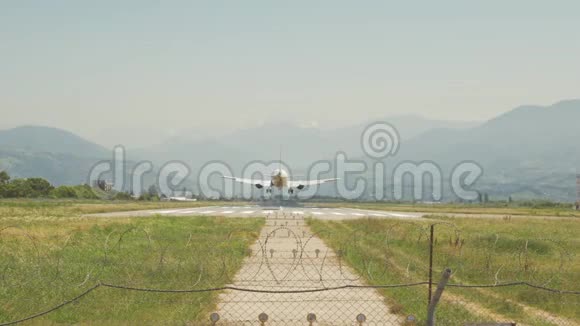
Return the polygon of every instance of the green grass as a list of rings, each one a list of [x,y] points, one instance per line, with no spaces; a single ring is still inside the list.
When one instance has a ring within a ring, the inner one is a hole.
[[[78,200],[49,199],[0,199],[0,220],[15,220],[30,219],[43,220],[66,219],[79,219],[83,214],[102,213],[120,211],[174,208],[184,208],[208,206],[230,206],[251,204],[247,202],[200,201],[196,202],[135,201]],[[484,205],[470,204],[447,204],[441,205],[381,203],[361,203],[342,202],[338,203],[307,203],[313,206],[338,207],[348,207],[364,209],[409,212],[418,212],[438,214],[446,213],[467,214],[485,214],[501,216],[535,216],[580,217],[580,211],[575,211],[570,208],[558,207],[560,208],[524,207],[506,206],[507,204],[493,203]]]
[[[240,267],[249,246],[257,239],[263,219],[230,219],[211,217],[182,217],[176,218],[155,216],[148,218],[53,220],[30,219],[15,221],[0,221],[0,231],[0,322],[12,321],[45,310],[79,294],[100,282],[137,287],[164,289],[199,289],[222,286],[228,283]],[[184,294],[145,293],[100,287],[80,300],[33,322],[39,324],[161,324],[170,321],[174,324],[197,323],[201,320],[205,321],[216,304],[218,292]],[[42,212],[54,210],[54,216],[66,216],[66,211],[86,212],[85,208],[62,206],[49,207],[41,203]]]
[[[81,293],[99,281],[137,287],[172,289],[217,287],[226,284],[239,268],[249,245],[254,242],[263,223],[261,219],[235,219],[192,217],[104,218],[85,218],[83,214],[163,208],[240,204],[231,202],[159,202],[72,200],[0,200],[0,322],[14,320],[49,308]],[[435,282],[445,266],[454,270],[453,283],[478,284],[512,281],[526,281],[554,288],[579,290],[580,220],[572,218],[542,219],[544,215],[575,216],[565,209],[489,208],[468,205],[420,206],[370,204],[336,204],[367,209],[472,213],[520,216],[516,218],[473,219],[433,216],[430,220],[413,223],[389,220],[362,220],[338,222],[310,220],[311,227],[329,246],[344,252],[344,260],[370,284],[400,284],[427,280],[427,228],[429,223],[446,223],[437,226],[435,252]],[[37,320],[32,324],[120,324],[199,323],[215,308],[217,293],[169,294],[134,292],[100,287],[78,302]],[[462,321],[491,321],[474,310],[480,309],[530,325],[553,325],[531,313],[529,309],[545,311],[579,322],[578,296],[560,295],[522,287],[490,289],[447,289],[438,312],[439,323],[452,325]],[[381,290],[393,311],[402,315],[413,314],[423,322],[426,314],[426,286]]]
[[[47,220],[45,221],[66,220],[80,220],[84,214],[105,213],[110,212],[140,210],[175,208],[188,208],[208,206],[231,205],[237,205],[241,203],[233,202],[207,201],[185,202],[153,201],[117,201],[95,200],[29,199],[0,199],[0,222],[8,222],[13,221],[18,222]]]
[[[428,227],[430,223],[443,223],[436,226],[434,254],[434,282],[438,281],[442,270],[448,266],[454,271],[451,283],[476,284],[493,284],[497,282],[524,281],[557,289],[580,290],[580,264],[578,260],[580,252],[580,240],[577,235],[580,230],[580,221],[568,219],[557,220],[531,219],[478,219],[434,217],[430,220],[414,222],[372,219],[335,222],[318,220],[309,220],[312,230],[320,235],[327,244],[336,250],[342,250],[345,261],[371,284],[394,284],[420,282],[428,280]],[[481,289],[466,289],[448,288],[438,311],[438,321],[450,324],[472,321],[490,321],[487,311],[516,321],[534,325],[551,324],[523,308],[531,308],[534,313],[543,311],[575,321],[580,321],[579,296],[559,294],[518,286],[507,288]],[[390,303],[404,315],[412,314],[424,322],[426,314],[426,286],[381,291]],[[471,303],[467,305],[459,300]]]
[[[572,210],[572,204],[553,207],[533,206],[529,207],[525,206],[517,206],[517,204],[498,203],[480,204],[444,204],[430,205],[426,204],[384,203],[365,203],[340,202],[336,203],[310,203],[314,206],[331,207],[348,207],[362,209],[409,212],[415,212],[439,214],[449,213],[460,214],[482,214],[504,216],[508,215],[519,216],[536,216],[541,217],[545,216],[568,217],[580,217],[580,211]]]

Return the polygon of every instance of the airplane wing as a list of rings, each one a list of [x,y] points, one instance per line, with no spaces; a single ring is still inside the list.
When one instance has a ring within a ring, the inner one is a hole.
[[[271,180],[250,179],[239,178],[235,177],[227,176],[225,176],[222,178],[232,180],[236,182],[253,185],[254,186],[259,189],[264,188],[262,187],[270,186]]]
[[[300,190],[308,186],[316,185],[321,184],[333,182],[335,182],[340,179],[336,178],[332,178],[330,179],[322,179],[305,181],[297,180],[289,180],[288,183],[288,187],[292,188],[296,188]]]

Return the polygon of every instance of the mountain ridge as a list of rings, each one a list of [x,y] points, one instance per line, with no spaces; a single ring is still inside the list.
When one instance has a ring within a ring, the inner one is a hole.
[[[31,152],[69,154],[82,157],[95,157],[93,158],[105,157],[109,151],[102,146],[81,137],[69,131],[63,129],[52,127],[32,125],[24,125],[15,128],[0,130],[0,149],[19,150]]]
[[[549,106],[527,105],[520,106],[484,122],[474,122],[436,121],[414,116],[399,116],[383,120],[398,127],[402,139],[398,156],[389,159],[396,161],[434,161],[445,169],[449,169],[459,162],[467,160],[479,162],[486,170],[485,181],[491,191],[493,187],[498,187],[500,193],[505,193],[505,184],[517,184],[535,193],[539,188],[534,183],[563,189],[560,194],[547,194],[553,198],[570,200],[572,195],[563,195],[573,189],[574,184],[562,184],[561,180],[567,180],[580,166],[580,146],[576,141],[580,136],[580,128],[575,127],[580,120],[580,99],[559,101]],[[171,138],[161,144],[139,149],[128,149],[127,154],[134,160],[151,160],[157,166],[172,160],[179,160],[190,166],[194,177],[205,163],[217,160],[228,164],[234,173],[239,173],[245,164],[254,161],[270,162],[278,160],[282,144],[282,159],[295,170],[307,167],[304,163],[333,158],[337,151],[346,152],[349,158],[365,157],[360,145],[361,133],[368,124],[362,123],[334,129],[323,129],[316,127],[301,127],[291,123],[265,124],[259,127],[232,131],[224,136],[201,139],[190,139],[186,137]],[[88,161],[100,159],[110,159],[112,151],[67,131],[49,127],[23,126],[7,130],[0,130],[0,169],[7,168],[20,176],[42,175],[43,170],[34,160],[48,165],[52,180],[59,182],[58,166],[74,170],[76,165],[63,162],[59,164],[48,163],[61,160],[78,161],[79,168],[75,177],[67,176],[59,181],[81,180]]]

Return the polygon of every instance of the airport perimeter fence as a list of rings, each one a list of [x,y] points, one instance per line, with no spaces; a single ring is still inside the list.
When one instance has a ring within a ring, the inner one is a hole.
[[[345,222],[311,220],[306,216],[272,213],[257,238],[243,237],[233,232],[222,238],[183,237],[178,240],[156,238],[154,231],[135,228],[109,233],[105,236],[88,237],[80,231],[61,236],[56,243],[17,226],[0,228],[0,325],[10,325],[32,321],[51,323],[117,323],[212,325],[486,325],[490,324],[523,325],[580,325],[580,293],[578,286],[577,242],[561,242],[551,239],[524,239],[505,234],[467,234],[452,224],[435,222],[429,224],[404,221],[383,221],[367,219]]]

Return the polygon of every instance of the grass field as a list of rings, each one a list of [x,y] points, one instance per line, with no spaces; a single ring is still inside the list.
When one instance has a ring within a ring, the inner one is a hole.
[[[122,211],[157,209],[176,208],[188,208],[208,206],[231,206],[252,204],[248,202],[214,201],[180,202],[154,201],[120,201],[86,200],[18,199],[0,199],[0,221],[14,220],[19,221],[26,219],[44,220],[65,219],[77,219],[86,214]],[[438,214],[446,213],[463,214],[483,214],[501,216],[533,216],[580,217],[580,211],[576,211],[568,207],[550,207],[546,208],[538,207],[519,207],[496,204],[483,205],[471,204],[460,205],[456,204],[429,205],[425,204],[367,203],[339,202],[327,203],[312,202],[307,204],[312,206],[331,207],[345,207],[374,210],[429,213]]]
[[[109,219],[84,219],[77,216],[82,213],[109,210],[127,209],[133,205],[124,203],[112,205],[95,203],[64,205],[33,204],[29,209],[23,202],[21,207],[2,207],[2,217],[17,211],[17,218],[0,220],[0,264],[2,268],[0,282],[0,323],[19,319],[45,310],[73,297],[100,282],[127,286],[162,289],[185,289],[218,287],[226,284],[239,268],[248,248],[255,240],[264,221],[260,219],[228,219],[212,217],[165,217]],[[101,287],[76,302],[32,322],[36,324],[62,323],[67,324],[161,324],[170,321],[181,324],[197,324],[200,319],[205,321],[216,303],[218,293],[172,294],[136,292]],[[72,213],[76,219],[67,219]],[[43,214],[41,219],[35,214]]]
[[[5,222],[13,221],[20,222],[44,220],[52,221],[60,219],[63,220],[81,219],[82,215],[87,214],[139,210],[174,208],[188,208],[208,206],[231,205],[236,205],[241,203],[231,202],[209,201],[183,202],[159,201],[116,201],[94,200],[63,200],[41,199],[0,199],[0,221]]]
[[[309,220],[310,226],[326,243],[337,251],[341,250],[347,263],[366,279],[369,284],[398,284],[424,281],[428,279],[428,253],[429,223],[439,223],[435,228],[434,267],[434,282],[438,281],[442,270],[447,267],[453,270],[452,283],[471,284],[493,284],[514,281],[524,281],[552,288],[580,291],[580,265],[578,260],[580,252],[580,221],[571,220],[515,219],[492,219],[450,218],[433,216],[430,220],[414,222],[372,219],[335,222],[331,221]],[[559,325],[580,323],[579,296],[552,293],[520,286],[514,287],[486,289],[468,289],[448,288],[438,311],[438,318],[444,325],[470,321],[511,320],[530,325]],[[427,288],[422,287],[382,290],[390,305],[403,314],[411,314],[424,321],[426,314]]]
[[[231,202],[169,202],[46,200],[0,200],[0,323],[18,319],[47,309],[81,293],[99,282],[137,287],[167,289],[184,289],[218,287],[226,284],[239,268],[249,246],[255,241],[264,222],[260,219],[230,219],[210,217],[85,218],[84,214],[148,209],[243,204]],[[370,284],[381,285],[426,281],[428,273],[428,226],[436,222],[434,257],[435,281],[446,266],[454,271],[451,282],[458,284],[488,284],[523,281],[552,288],[578,291],[580,282],[580,219],[568,218],[576,213],[562,209],[544,209],[466,206],[444,206],[342,203],[324,205],[370,209],[410,211],[436,211],[491,214],[502,218],[454,218],[433,215],[428,219],[413,221],[367,219],[337,222],[333,221],[309,220],[310,227],[332,248],[343,253],[344,260]],[[168,321],[184,324],[198,324],[215,308],[217,293],[187,294],[146,293],[100,287],[77,302],[36,320],[32,324],[62,323],[67,324],[157,324]],[[512,320],[529,325],[580,325],[579,296],[553,293],[519,286],[506,288],[466,289],[447,288],[437,316],[441,324],[456,324],[460,321]],[[423,321],[426,314],[427,291],[425,286],[381,290],[393,312],[403,315],[413,314]],[[569,217],[543,219],[544,215]]]
[[[369,203],[335,202],[333,203],[310,203],[314,206],[329,207],[346,207],[362,209],[392,211],[429,213],[438,214],[450,213],[457,214],[479,214],[503,216],[509,215],[518,216],[536,216],[541,217],[545,216],[568,217],[580,217],[580,211],[572,210],[572,204],[553,207],[531,206],[531,207],[512,205],[505,203],[473,204],[438,204],[434,205],[424,204],[408,204],[386,203]]]

